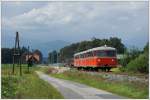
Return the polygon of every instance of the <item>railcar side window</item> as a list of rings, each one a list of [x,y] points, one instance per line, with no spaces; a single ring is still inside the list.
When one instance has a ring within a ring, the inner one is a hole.
[[[97,56],[97,52],[99,51],[94,51],[93,54],[95,56]]]
[[[74,59],[76,59],[76,56],[74,56]]]
[[[84,58],[84,56],[85,55],[81,54],[81,58]]]
[[[88,57],[92,57],[92,52],[88,52],[87,55],[88,53]]]
[[[89,55],[90,54],[86,53],[86,57],[89,57]]]
[[[90,53],[90,57],[94,56],[93,55],[93,53],[92,52],[88,52]]]
[[[83,56],[84,54],[84,58],[86,58],[86,54],[84,52]]]
[[[82,58],[80,53],[79,59],[80,58]]]
[[[80,53],[80,58],[82,58],[82,55]]]

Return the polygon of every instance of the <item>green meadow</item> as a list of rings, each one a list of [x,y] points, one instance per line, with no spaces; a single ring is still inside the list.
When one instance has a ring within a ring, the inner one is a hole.
[[[46,82],[38,78],[38,77],[34,71],[40,69],[38,68],[35,66],[34,66],[30,68],[30,72],[27,71],[27,65],[22,65],[22,76],[20,76],[19,71],[19,67],[15,67],[15,72],[13,76],[12,73],[12,65],[10,64],[2,64],[1,71],[1,78],[2,82],[1,89],[1,95],[3,99],[62,99],[63,97],[56,89]]]

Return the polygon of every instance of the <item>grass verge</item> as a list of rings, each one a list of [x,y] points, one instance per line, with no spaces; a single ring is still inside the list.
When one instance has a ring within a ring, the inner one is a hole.
[[[105,90],[110,92],[115,93],[119,95],[124,96],[131,98],[147,99],[149,94],[148,87],[148,85],[144,85],[139,83],[135,83],[125,82],[109,81],[103,78],[98,75],[90,75],[82,72],[76,71],[66,71],[66,72],[58,74],[48,74],[51,76],[58,78],[69,80],[85,84],[96,88]]]
[[[15,75],[11,75],[10,73],[12,69],[11,67],[6,67],[6,64],[5,67],[2,67],[2,86],[2,91],[1,89],[2,94],[2,98],[8,98],[27,99],[62,99],[63,97],[57,90],[48,83],[38,78],[38,77],[34,71],[38,69],[39,68],[33,67],[35,68],[30,68],[30,73],[27,73],[27,68],[24,67],[23,70],[23,75],[21,76],[19,76],[19,72],[18,74],[19,68],[16,67],[15,71]]]

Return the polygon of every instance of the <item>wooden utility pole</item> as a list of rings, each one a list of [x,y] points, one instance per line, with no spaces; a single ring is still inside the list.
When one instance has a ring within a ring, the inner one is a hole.
[[[52,51],[51,60],[51,64],[53,64],[53,53]]]
[[[13,54],[13,68],[12,72],[14,75],[15,69],[15,63],[17,63],[19,65],[20,69],[20,77],[22,75],[22,71],[21,62],[21,54],[19,42],[19,34],[20,33],[16,32],[15,45],[14,51]]]
[[[29,45],[28,48],[28,62],[27,60],[28,64],[28,73],[29,71]]]

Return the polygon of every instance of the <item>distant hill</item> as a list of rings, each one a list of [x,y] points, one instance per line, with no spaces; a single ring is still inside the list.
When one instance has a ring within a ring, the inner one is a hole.
[[[65,46],[70,44],[71,43],[61,40],[54,40],[56,41],[51,41],[44,43],[39,43],[34,45],[33,48],[38,48],[42,53],[44,57],[48,57],[48,53],[54,50],[58,50]]]
[[[56,40],[47,42],[43,42],[39,41],[37,42],[30,40],[30,41],[26,39],[22,39],[20,40],[20,44],[21,48],[23,46],[27,47],[28,45],[30,46],[30,50],[33,49],[39,49],[42,53],[44,57],[48,57],[48,53],[51,51],[56,50],[58,50],[63,47],[70,44],[71,43],[61,40]],[[15,36],[13,37],[10,36],[6,37],[3,35],[2,34],[2,38],[1,47],[4,48],[10,48],[14,47],[15,43]]]
[[[48,63],[48,57],[43,57],[42,62],[43,63]]]

